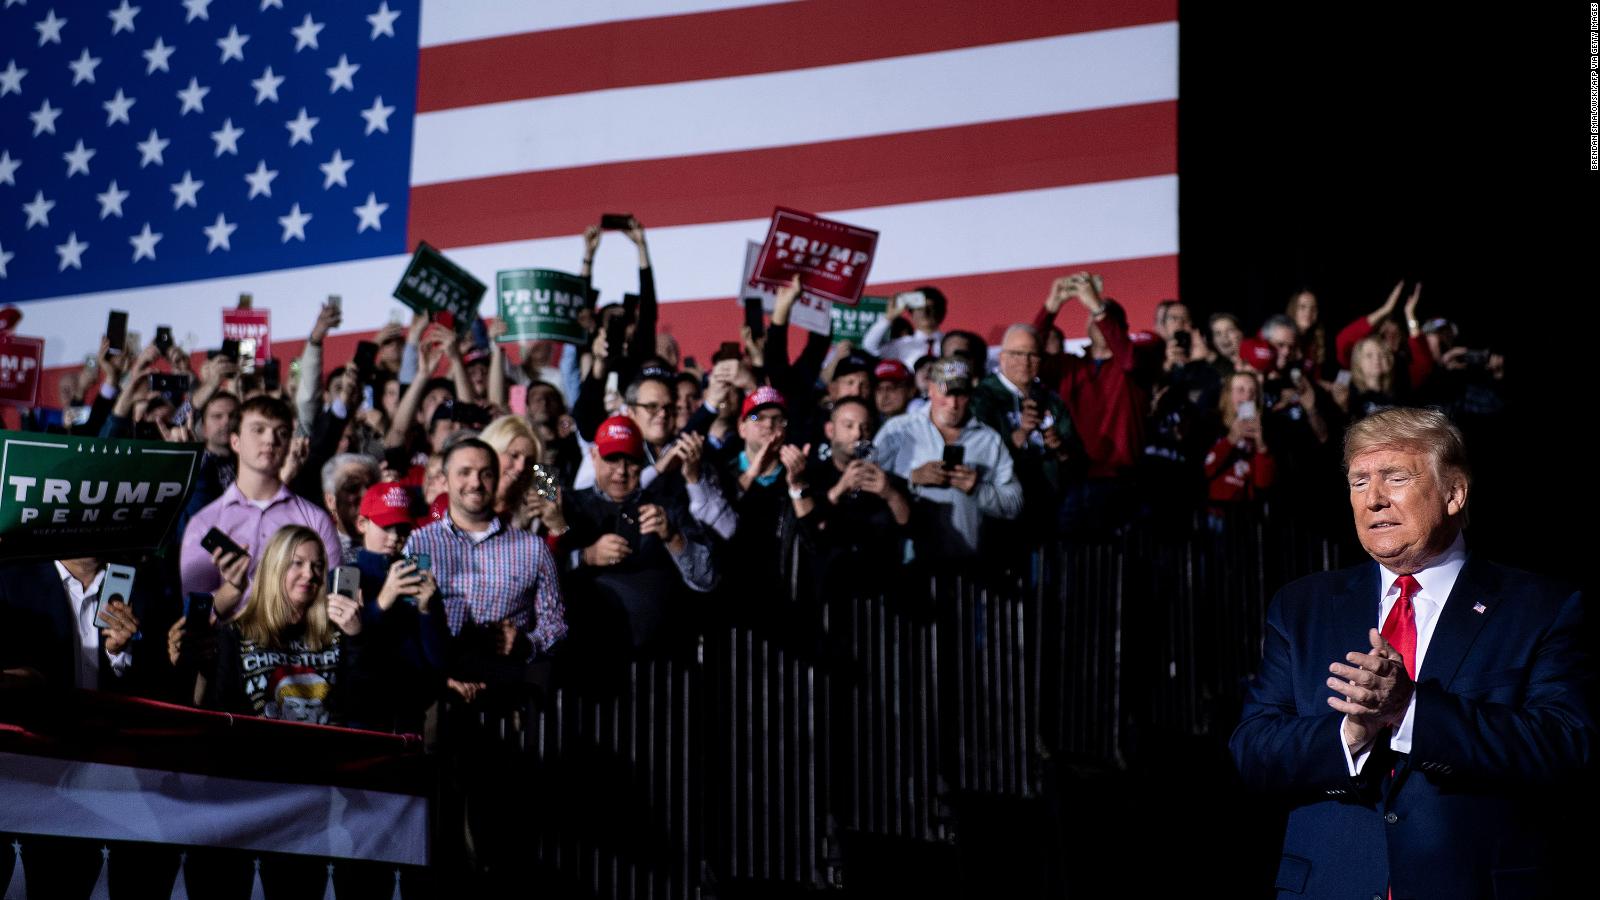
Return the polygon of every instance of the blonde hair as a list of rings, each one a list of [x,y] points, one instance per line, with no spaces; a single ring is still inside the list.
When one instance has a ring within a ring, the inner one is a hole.
[[[235,622],[243,638],[261,646],[282,649],[287,645],[286,632],[295,625],[283,583],[299,547],[309,541],[317,547],[324,572],[327,564],[327,556],[320,537],[314,530],[301,525],[287,525],[277,531],[267,544],[253,581],[254,590],[251,600]],[[305,644],[309,649],[322,650],[333,643],[332,627],[327,614],[328,601],[326,592],[320,583],[300,623],[303,627]]]
[[[1428,454],[1436,476],[1442,481],[1446,472],[1456,472],[1470,487],[1471,473],[1462,433],[1443,413],[1435,409],[1393,407],[1378,411],[1350,426],[1345,436],[1343,462],[1347,472],[1353,459],[1362,454],[1377,450],[1421,451]]]
[[[1237,417],[1237,410],[1232,397],[1232,384],[1236,379],[1245,378],[1252,381],[1256,389],[1256,400],[1258,411],[1258,420],[1261,414],[1262,379],[1258,373],[1248,370],[1237,370],[1225,378],[1219,400],[1219,409],[1224,427],[1232,427]]]
[[[504,454],[518,437],[527,438],[533,444],[533,451],[530,455],[530,461],[537,462],[543,458],[543,445],[537,434],[524,417],[516,415],[505,415],[496,419],[481,431],[478,437],[492,447],[497,454]]]
[[[1352,348],[1350,361],[1351,385],[1358,390],[1390,394],[1393,386],[1393,370],[1395,363],[1395,354],[1389,349],[1380,336],[1375,333],[1368,335],[1355,343]],[[1389,370],[1378,377],[1376,382],[1369,381],[1358,364],[1363,348],[1369,346],[1374,347],[1389,359]]]

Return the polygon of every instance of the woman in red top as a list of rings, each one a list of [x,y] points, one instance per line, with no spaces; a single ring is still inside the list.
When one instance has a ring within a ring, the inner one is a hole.
[[[1261,389],[1260,377],[1252,371],[1236,372],[1229,376],[1219,402],[1222,424],[1225,432],[1207,454],[1204,464],[1208,485],[1208,495],[1213,516],[1219,516],[1230,505],[1258,498],[1260,493],[1272,485],[1276,468],[1263,436],[1259,414]]]

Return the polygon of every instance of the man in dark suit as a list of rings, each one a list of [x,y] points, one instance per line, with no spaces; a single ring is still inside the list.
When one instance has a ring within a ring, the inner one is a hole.
[[[150,687],[165,669],[165,629],[172,617],[154,569],[145,566],[135,574],[132,596],[99,598],[106,571],[106,560],[86,559],[16,561],[0,564],[0,671],[9,679],[39,681],[49,687],[133,692]],[[157,631],[152,620],[162,620]]]
[[[1356,528],[1363,546],[1376,562],[1301,579],[1280,591],[1267,616],[1263,662],[1230,745],[1245,784],[1284,795],[1291,805],[1276,886],[1282,897],[1456,898],[1546,896],[1555,892],[1556,865],[1546,840],[1559,823],[1542,814],[1557,790],[1591,767],[1597,734],[1592,704],[1594,672],[1582,632],[1582,596],[1537,576],[1499,566],[1467,552],[1462,539],[1470,477],[1460,434],[1440,412],[1391,408],[1354,425],[1345,439],[1345,461]]]

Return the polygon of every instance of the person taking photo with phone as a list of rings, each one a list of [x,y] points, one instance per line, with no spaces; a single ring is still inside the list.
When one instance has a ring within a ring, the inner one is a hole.
[[[285,525],[299,525],[312,529],[322,540],[326,558],[336,566],[341,562],[341,544],[332,518],[316,504],[290,491],[280,478],[291,440],[293,416],[287,403],[264,394],[245,401],[233,422],[229,441],[237,462],[236,479],[217,500],[201,509],[188,522],[181,541],[180,574],[183,593],[213,593],[216,615],[226,621],[248,607],[252,577],[267,542]]]
[[[360,699],[365,692],[364,673],[358,670],[363,625],[358,584],[348,585],[349,592],[329,590],[327,556],[321,534],[302,525],[286,525],[274,533],[262,551],[253,601],[218,633],[217,672],[208,685],[206,706],[223,711],[313,724],[345,724],[359,721]]]
[[[929,404],[926,413],[902,415],[886,423],[876,440],[881,468],[909,483],[913,499],[913,528],[917,559],[926,564],[970,560],[981,552],[986,519],[1013,520],[1022,512],[1023,490],[1015,475],[1012,460],[1001,435],[969,414],[969,403],[977,382],[966,360],[951,356],[935,364],[930,376]]]
[[[360,574],[365,641],[364,660],[386,690],[373,696],[366,710],[367,726],[397,732],[421,733],[427,709],[446,686],[446,648],[449,636],[439,602],[439,591],[429,555],[404,552],[415,522],[411,514],[413,492],[400,482],[382,482],[367,489],[361,499],[356,523],[361,542],[352,559]],[[451,681],[449,685],[469,701],[482,684]]]

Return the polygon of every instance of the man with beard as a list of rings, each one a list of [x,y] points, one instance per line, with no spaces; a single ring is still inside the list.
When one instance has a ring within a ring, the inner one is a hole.
[[[910,501],[901,487],[876,463],[872,437],[874,427],[871,408],[859,397],[845,397],[836,402],[824,431],[832,449],[827,461],[814,463],[790,484],[798,487],[789,491],[805,542],[814,553],[818,599],[852,592],[871,594],[880,593],[898,571],[905,534],[911,519]]]
[[[514,676],[521,663],[548,650],[567,633],[565,613],[554,559],[544,541],[530,532],[505,527],[493,509],[499,477],[498,456],[490,445],[476,438],[463,438],[449,445],[442,454],[450,505],[444,517],[412,533],[406,545],[410,555],[430,554],[450,633],[458,638],[453,673],[465,681],[492,681]]]

